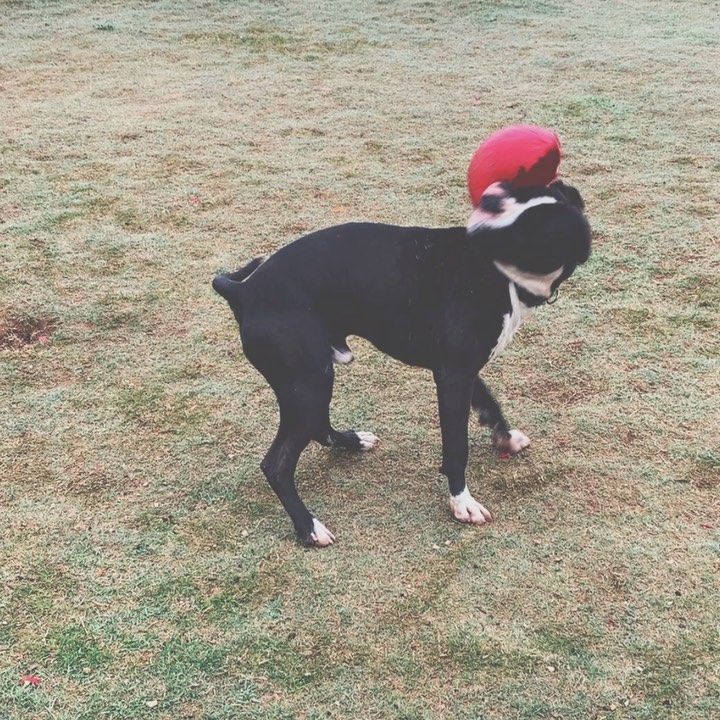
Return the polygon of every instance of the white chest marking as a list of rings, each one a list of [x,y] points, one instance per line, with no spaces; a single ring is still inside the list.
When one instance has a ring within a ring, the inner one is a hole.
[[[524,321],[532,315],[534,311],[535,307],[529,307],[521,302],[518,297],[516,288],[514,282],[509,282],[509,291],[511,303],[511,311],[505,314],[503,320],[503,326],[498,340],[489,357],[489,361],[497,357],[510,343],[513,337]]]
[[[537,274],[522,270],[513,265],[497,261],[493,261],[497,268],[509,279],[532,294],[548,299],[552,291],[552,285],[562,273],[564,269],[564,265],[557,270],[547,274]]]
[[[332,351],[332,359],[333,363],[342,365],[351,363],[354,359],[353,353],[348,349],[344,350],[333,347],[331,347]]]

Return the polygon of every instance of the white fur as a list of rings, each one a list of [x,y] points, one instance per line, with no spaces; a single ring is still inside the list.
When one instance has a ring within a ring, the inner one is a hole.
[[[474,499],[466,487],[459,495],[451,496],[450,501],[450,507],[453,514],[456,519],[462,522],[477,524],[483,524],[488,521],[492,520],[492,515],[488,510]]]
[[[550,196],[545,196],[533,198],[523,203],[518,202],[512,197],[504,193],[503,197],[502,208],[499,213],[491,213],[479,206],[474,209],[467,223],[467,229],[470,234],[482,228],[493,229],[501,229],[511,225],[527,210],[533,207],[546,204],[557,204],[557,199]],[[501,194],[494,191],[490,193],[485,192],[494,196],[501,196]]]
[[[510,280],[529,292],[540,297],[549,298],[552,293],[552,285],[562,273],[564,269],[564,265],[557,270],[547,274],[538,274],[522,270],[513,265],[494,261],[497,268]]]
[[[515,429],[510,429],[510,439],[508,444],[506,447],[508,452],[512,454],[517,454],[530,445],[530,440],[522,431]]]
[[[369,432],[359,431],[356,433],[359,438],[360,442],[361,450],[365,451],[369,451],[373,449],[379,440],[375,435]]]
[[[332,359],[333,363],[338,364],[347,364],[351,363],[354,359],[353,353],[349,350],[340,350],[332,346]]]
[[[333,544],[335,540],[335,536],[317,519],[313,517],[313,532],[311,533],[311,537],[317,546],[324,547]]]
[[[503,326],[499,338],[489,357],[489,361],[497,357],[510,343],[514,335],[525,320],[533,314],[535,308],[529,307],[520,301],[518,297],[516,288],[513,282],[509,282],[509,290],[511,302],[511,312],[504,315],[503,322]]]

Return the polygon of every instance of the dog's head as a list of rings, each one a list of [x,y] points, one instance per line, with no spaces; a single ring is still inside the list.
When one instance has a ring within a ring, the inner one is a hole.
[[[495,263],[499,270],[518,285],[539,298],[548,299],[563,280],[570,276],[579,264],[585,263],[590,254],[591,238],[589,226],[583,214],[584,204],[579,192],[574,188],[557,181],[548,186],[514,189],[503,183],[495,183],[486,190],[467,223],[467,233]]]

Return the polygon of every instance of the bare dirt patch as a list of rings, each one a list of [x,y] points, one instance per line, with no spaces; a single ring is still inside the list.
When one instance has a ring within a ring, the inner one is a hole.
[[[32,316],[16,314],[11,312],[4,316],[0,315],[0,350],[17,350],[35,344],[44,345],[49,343],[52,335],[57,329],[60,321],[55,317],[49,316]]]

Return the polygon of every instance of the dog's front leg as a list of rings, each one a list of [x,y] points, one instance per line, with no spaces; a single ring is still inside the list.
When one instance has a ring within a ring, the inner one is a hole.
[[[468,423],[475,376],[466,372],[444,369],[434,372],[437,389],[442,440],[442,461],[441,472],[448,477],[451,510],[457,521],[481,524],[492,519],[490,512],[473,498],[466,486],[465,475],[468,457]]]
[[[530,445],[530,440],[525,434],[516,429],[510,429],[503,415],[499,405],[481,379],[476,377],[472,393],[472,406],[478,413],[481,424],[491,427],[493,431],[493,441],[499,453],[517,454]]]

